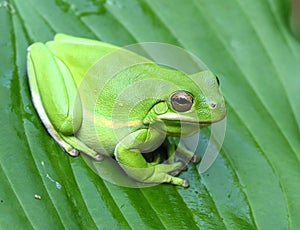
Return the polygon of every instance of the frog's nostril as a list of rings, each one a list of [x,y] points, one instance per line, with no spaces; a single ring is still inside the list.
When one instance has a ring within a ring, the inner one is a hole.
[[[215,109],[217,107],[217,103],[213,102],[211,102],[210,105],[211,109]]]

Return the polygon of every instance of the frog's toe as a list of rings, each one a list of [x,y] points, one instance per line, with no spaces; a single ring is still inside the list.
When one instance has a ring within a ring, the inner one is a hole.
[[[189,187],[189,181],[187,179],[183,179],[183,182],[181,186],[185,188]]]
[[[200,156],[199,156],[195,154],[194,154],[191,159],[190,162],[194,163],[195,164],[199,163],[201,160]]]
[[[103,161],[104,159],[104,157],[100,154],[98,154],[94,156],[94,159],[97,161]]]
[[[171,175],[169,182],[171,184],[181,186],[185,188],[189,187],[189,183],[187,179],[177,178],[179,177],[172,177]]]

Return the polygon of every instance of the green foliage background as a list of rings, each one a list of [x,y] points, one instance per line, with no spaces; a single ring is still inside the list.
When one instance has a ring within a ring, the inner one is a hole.
[[[12,0],[0,2],[0,106],[1,110],[0,125],[0,229],[181,229],[297,229],[300,225],[300,97],[300,46],[291,33],[289,27],[290,0],[90,0]],[[26,73],[26,48],[33,42],[51,40],[56,32],[106,41],[120,46],[145,41],[165,42],[183,47],[198,56],[220,77],[222,90],[227,102],[228,113],[226,139],[218,159],[208,171],[200,175],[194,165],[189,165],[188,171],[181,175],[190,179],[191,185],[188,189],[165,185],[142,189],[135,189],[119,187],[102,180],[87,167],[81,158],[69,158],[49,136],[42,125],[31,103]],[[39,195],[41,199],[35,199],[35,195]]]

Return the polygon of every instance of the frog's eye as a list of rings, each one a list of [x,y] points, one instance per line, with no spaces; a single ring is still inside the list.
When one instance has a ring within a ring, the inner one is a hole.
[[[177,91],[179,92],[175,92],[171,97],[171,104],[174,110],[175,110],[178,112],[184,112],[188,111],[192,107],[193,101],[193,96],[188,93],[184,91]]]

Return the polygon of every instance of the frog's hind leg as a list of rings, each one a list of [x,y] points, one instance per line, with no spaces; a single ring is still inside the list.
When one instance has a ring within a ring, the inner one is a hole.
[[[54,56],[47,47],[47,46],[41,43],[36,43],[29,47],[28,58],[28,63],[29,81],[34,102],[35,103],[39,101],[42,107],[55,129],[66,135],[70,135],[77,131],[81,124],[81,107],[80,103],[75,103],[77,92],[77,88],[70,72],[63,62]],[[78,119],[74,119],[74,112],[75,112]]]
[[[97,156],[96,152],[90,149],[78,140],[74,139],[74,133],[76,133],[81,126],[82,118],[82,110],[80,100],[77,94],[77,87],[70,71],[64,63],[53,55],[46,45],[39,43],[35,43],[28,48],[28,69],[29,83],[31,90],[33,102],[40,117],[47,130],[50,134],[66,152],[73,156],[79,155],[79,151],[88,152],[88,155]]]

